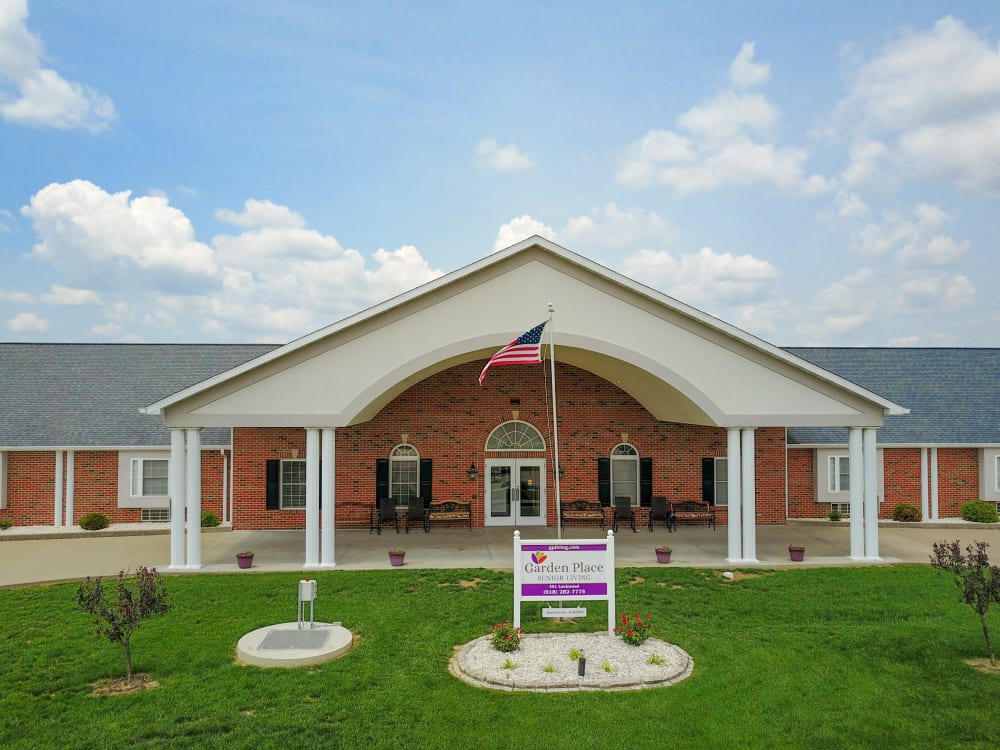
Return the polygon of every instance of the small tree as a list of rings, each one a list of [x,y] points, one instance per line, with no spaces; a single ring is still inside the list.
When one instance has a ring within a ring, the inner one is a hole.
[[[88,579],[78,589],[75,600],[79,607],[90,614],[95,615],[96,635],[105,637],[113,643],[123,645],[126,664],[126,682],[132,682],[131,636],[145,618],[166,613],[171,607],[166,598],[166,589],[162,578],[155,568],[151,569],[142,566],[137,569],[134,579],[127,577],[127,571],[120,571],[114,588],[110,595],[106,594],[102,578]]]
[[[1000,566],[990,565],[987,552],[989,544],[978,540],[967,546],[964,555],[957,540],[950,543],[942,541],[933,545],[933,555],[930,560],[933,567],[953,574],[955,582],[961,592],[960,600],[967,604],[979,614],[983,633],[992,665],[997,665],[997,660],[990,636],[986,618],[990,603],[1000,601]]]

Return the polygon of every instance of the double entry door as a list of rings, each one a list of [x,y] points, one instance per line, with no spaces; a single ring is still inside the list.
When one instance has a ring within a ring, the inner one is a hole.
[[[489,526],[521,526],[546,525],[545,459],[486,459],[485,464],[485,524]]]

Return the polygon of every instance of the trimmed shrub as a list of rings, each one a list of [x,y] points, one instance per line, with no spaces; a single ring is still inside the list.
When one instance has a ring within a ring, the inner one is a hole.
[[[893,520],[903,522],[917,522],[921,520],[922,516],[920,509],[913,504],[903,503],[894,508],[893,513]]]
[[[998,513],[994,504],[980,500],[976,500],[965,503],[961,507],[960,514],[963,519],[968,521],[980,523],[998,523]]]
[[[218,517],[213,511],[203,511],[201,515],[201,527],[217,527],[221,523]]]
[[[7,519],[0,519],[0,530],[8,529],[14,525],[13,522]]]
[[[840,510],[836,508],[831,508],[828,514],[828,519],[831,521],[840,521],[842,518],[842,514]]]
[[[98,530],[107,528],[109,525],[109,520],[104,514],[93,512],[85,515],[81,520],[79,526],[85,530]]]

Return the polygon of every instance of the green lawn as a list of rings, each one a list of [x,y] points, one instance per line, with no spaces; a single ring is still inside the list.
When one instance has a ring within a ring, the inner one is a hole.
[[[957,600],[957,590],[949,578],[925,566],[773,571],[733,583],[724,583],[716,571],[662,567],[618,571],[619,612],[651,612],[657,636],[683,647],[695,660],[695,674],[674,687],[640,691],[560,694],[507,693],[471,687],[451,676],[446,666],[454,647],[483,634],[512,611],[512,576],[488,571],[398,570],[318,573],[317,620],[340,621],[358,637],[358,645],[344,657],[315,668],[263,670],[234,663],[235,646],[241,635],[261,626],[295,619],[298,574],[197,575],[165,578],[174,610],[143,624],[133,639],[134,669],[152,674],[161,685],[140,695],[91,698],[92,683],[125,673],[121,650],[95,636],[89,617],[74,607],[75,583],[0,591],[0,747],[154,747],[296,748],[300,747],[559,748],[995,748],[1000,746],[1000,676],[973,671],[962,660],[986,655],[977,616]],[[526,631],[571,628],[539,617],[538,604],[523,607]],[[588,618],[574,628],[601,631],[607,619],[603,604],[590,602]],[[992,612],[993,639],[1000,640],[1000,614]],[[458,585],[475,577],[482,580],[475,588]]]

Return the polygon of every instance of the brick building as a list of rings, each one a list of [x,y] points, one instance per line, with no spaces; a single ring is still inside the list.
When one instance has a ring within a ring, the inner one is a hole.
[[[209,509],[237,529],[304,528],[306,568],[334,565],[334,527],[366,526],[376,497],[389,496],[400,509],[433,499],[470,502],[473,525],[554,526],[558,515],[557,500],[628,498],[642,520],[652,496],[709,501],[727,532],[729,562],[755,560],[756,526],[825,515],[836,506],[851,518],[851,558],[878,558],[877,522],[901,502],[913,502],[927,518],[955,516],[961,503],[978,497],[999,500],[1000,433],[995,407],[1000,354],[993,350],[781,349],[536,236],[363,312],[280,347],[265,345],[0,344],[0,517],[21,525],[74,525],[88,511],[101,511],[114,523],[157,520],[171,523],[171,568],[200,566],[200,514]],[[481,387],[477,376],[498,347],[545,319],[549,302],[555,311],[545,331],[542,364],[489,369]]]

